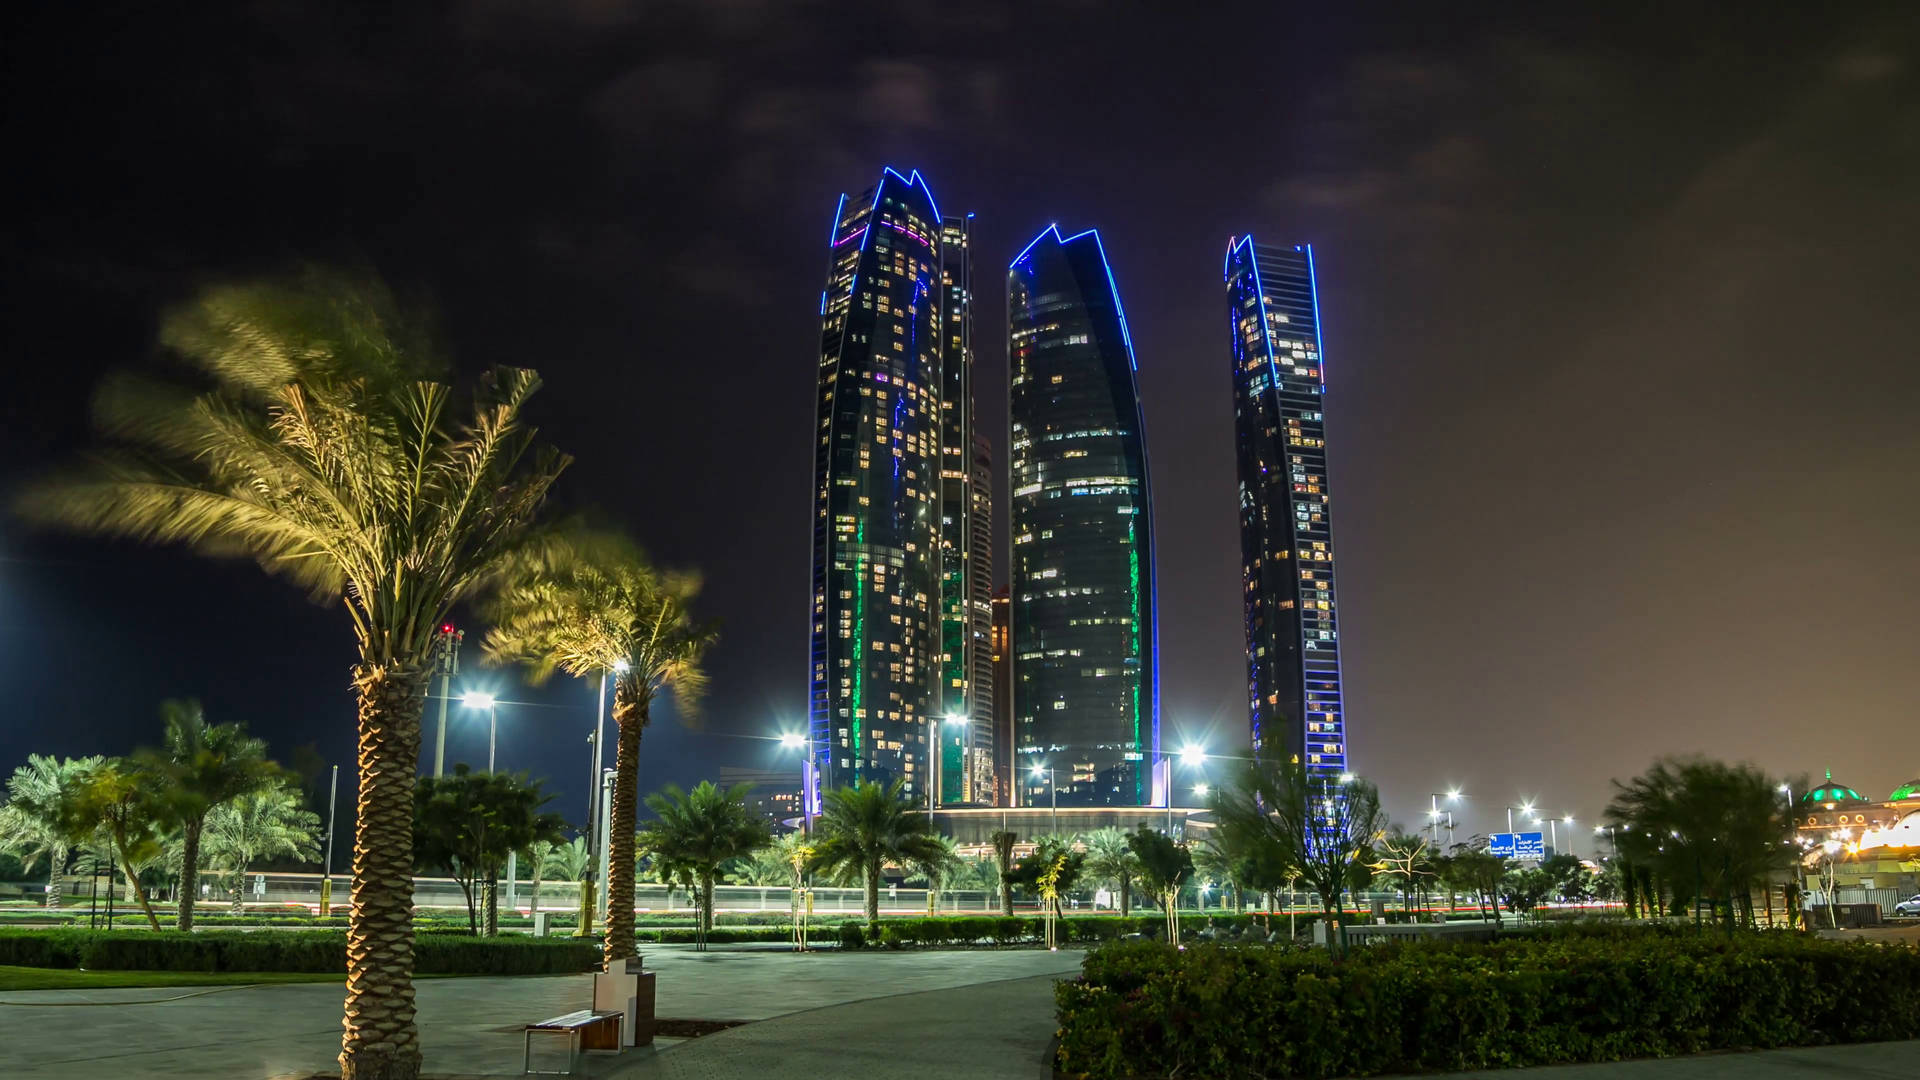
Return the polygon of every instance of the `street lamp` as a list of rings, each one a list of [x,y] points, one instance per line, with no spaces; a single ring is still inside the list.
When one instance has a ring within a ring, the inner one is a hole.
[[[1510,805],[1506,807],[1507,831],[1511,834],[1514,830],[1513,821],[1513,810],[1518,809],[1527,814],[1534,814],[1534,809],[1531,803],[1524,803],[1518,806],[1514,806]]]
[[[1058,829],[1057,810],[1057,788],[1054,775],[1055,770],[1041,763],[1036,763],[1031,768],[1030,773],[1035,780],[1044,776],[1047,780],[1050,800],[1052,827],[1057,834]]]
[[[817,766],[811,755],[807,736],[797,732],[784,732],[778,737],[782,747],[802,750],[802,774],[803,832],[810,834],[817,793]]]
[[[1438,841],[1438,831],[1441,811],[1439,805],[1442,797],[1451,802],[1461,800],[1463,796],[1459,789],[1455,788],[1446,793],[1430,793],[1430,829],[1433,842],[1437,847]]]
[[[1182,764],[1191,767],[1197,767],[1203,764],[1208,756],[1203,746],[1196,744],[1185,744],[1179,753]]]
[[[496,699],[492,694],[470,691],[461,695],[463,707],[487,710],[489,718],[489,739],[488,772],[494,772],[497,743],[497,718]]]
[[[1194,786],[1193,791],[1196,795],[1204,798],[1210,792],[1210,786],[1206,783],[1202,782]]]

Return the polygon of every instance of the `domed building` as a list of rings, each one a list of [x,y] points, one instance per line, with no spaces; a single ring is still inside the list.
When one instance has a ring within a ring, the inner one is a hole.
[[[1824,780],[1796,800],[1796,827],[1811,866],[1819,861],[1819,850],[1827,841],[1839,841],[1835,880],[1840,887],[1880,891],[1881,895],[1859,894],[1855,899],[1889,903],[1920,891],[1920,778],[1899,786],[1885,802],[1869,799],[1853,788],[1835,781],[1829,769]]]
[[[1834,782],[1831,771],[1827,769],[1824,782],[1807,791],[1798,801],[1797,825],[1799,829],[1832,832],[1837,830],[1887,826],[1897,815],[1878,814],[1876,805],[1853,788]]]

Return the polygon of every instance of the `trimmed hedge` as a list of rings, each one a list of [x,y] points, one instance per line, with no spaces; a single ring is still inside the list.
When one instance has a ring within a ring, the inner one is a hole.
[[[1920,1037],[1920,950],[1898,946],[1829,942],[1783,933],[1639,929],[1556,933],[1479,945],[1421,942],[1368,946],[1337,960],[1320,951],[1194,944],[1179,952],[1156,944],[1120,944],[1089,953],[1080,979],[1056,987],[1060,1073],[1089,1080],[1175,1075],[1222,1077],[1328,1077],[1611,1061],[1709,1051],[1905,1039]]]
[[[345,934],[326,932],[284,932],[180,934],[144,931],[32,930],[0,929],[0,965],[101,970],[244,972],[276,971],[325,973],[346,971]],[[557,974],[591,971],[599,967],[600,945],[592,939],[507,937],[481,938],[448,934],[419,934],[415,940],[415,972],[422,974]]]

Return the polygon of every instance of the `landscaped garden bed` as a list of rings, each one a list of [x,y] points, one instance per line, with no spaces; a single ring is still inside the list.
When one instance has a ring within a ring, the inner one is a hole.
[[[186,934],[144,931],[94,931],[64,928],[39,930],[0,929],[0,965],[58,969],[235,972],[346,972],[345,933],[327,931],[224,933],[217,932]],[[594,939],[553,938],[539,939],[521,935],[487,938],[431,933],[415,936],[415,972],[422,974],[560,974],[597,970],[601,945]]]
[[[1792,933],[1625,927],[1599,930],[1577,928],[1480,945],[1421,942],[1360,947],[1337,959],[1320,950],[1201,944],[1180,949],[1132,942],[1099,948],[1086,956],[1082,979],[1057,986],[1060,1073],[1089,1080],[1168,1076],[1251,1077],[1336,1077],[1664,1057],[1708,1051],[1920,1038],[1920,949],[1834,943]]]

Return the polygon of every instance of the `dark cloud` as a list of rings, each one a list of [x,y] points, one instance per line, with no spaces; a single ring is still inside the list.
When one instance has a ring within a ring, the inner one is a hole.
[[[804,704],[809,442],[823,235],[838,193],[867,186],[883,163],[923,169],[947,211],[977,210],[981,416],[991,431],[1005,422],[1001,260],[1050,220],[1102,228],[1136,341],[1156,481],[1167,736],[1238,737],[1241,707],[1235,498],[1217,261],[1229,232],[1317,244],[1331,385],[1328,406],[1354,757],[1406,816],[1444,783],[1466,784],[1484,826],[1512,792],[1590,816],[1616,777],[1662,752],[1704,750],[1884,788],[1913,774],[1915,470],[1913,303],[1920,248],[1920,26],[1908,4],[1750,11],[1741,21],[1663,10],[1593,18],[1539,7],[1495,22],[1441,9],[1383,17],[1341,7],[1289,12],[1261,4],[1185,18],[1126,4],[836,4],[471,0],[392,12],[282,4],[130,10],[109,24],[52,4],[24,11],[5,44],[17,214],[6,229],[10,354],[34,364],[0,409],[9,481],[78,449],[88,389],[106,367],[150,358],[157,310],[201,279],[315,258],[368,262],[439,305],[461,363],[522,362],[542,369],[544,428],[578,457],[558,509],[598,506],[666,560],[707,570],[709,611],[725,620],[708,728],[746,734],[797,722]],[[118,751],[149,735],[153,701],[191,692],[286,744],[317,737],[336,758],[348,751],[344,627],[249,567],[22,535],[7,525],[0,658],[17,722],[0,735],[0,769],[29,750]],[[571,785],[590,688],[556,684],[502,721],[509,759]],[[764,743],[692,734],[666,715],[648,740],[647,781],[693,779],[720,761],[757,765]],[[75,677],[83,656],[111,656],[112,678]]]

